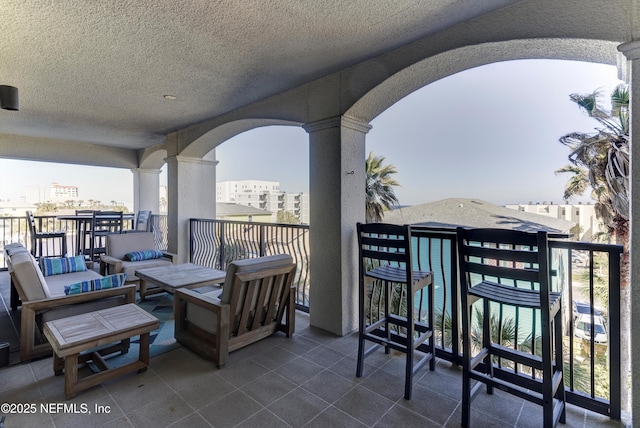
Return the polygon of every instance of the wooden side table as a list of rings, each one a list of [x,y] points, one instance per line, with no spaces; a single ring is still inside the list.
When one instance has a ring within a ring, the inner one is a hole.
[[[87,389],[124,374],[136,371],[144,372],[149,364],[149,333],[159,327],[159,320],[134,304],[126,304],[93,312],[46,322],[44,326],[44,334],[54,350],[53,367],[55,375],[61,375],[64,369],[66,399],[73,398],[77,392]],[[130,338],[140,334],[139,360],[111,369],[102,357],[118,350],[128,351]],[[78,365],[91,360],[101,371],[78,380]],[[119,344],[94,352],[80,355],[81,352],[119,341]]]

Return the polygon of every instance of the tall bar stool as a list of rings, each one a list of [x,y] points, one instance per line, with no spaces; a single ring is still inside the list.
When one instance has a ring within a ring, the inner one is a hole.
[[[406,354],[404,398],[411,399],[414,374],[428,362],[430,370],[435,370],[435,342],[433,333],[434,319],[434,291],[431,272],[425,271],[413,270],[410,226],[405,226],[378,223],[366,224],[357,223],[359,251],[359,341],[356,377],[362,377],[365,358],[378,348],[384,347],[386,354],[391,348]],[[390,305],[394,295],[398,296],[398,308],[394,310]],[[423,355],[414,363],[414,351],[418,351]],[[423,310],[424,294],[425,290],[427,310]],[[374,346],[366,347],[366,342],[373,342]]]
[[[49,232],[39,231],[37,229],[35,218],[32,211],[26,211],[30,231],[31,243],[31,253],[35,258],[56,256],[63,257],[67,255],[67,246],[66,231],[53,231]],[[60,240],[60,243],[58,247],[60,249],[60,253],[55,253],[56,247],[55,240]],[[54,251],[54,253],[50,255],[48,242],[51,242],[51,247]]]
[[[139,210],[135,218],[134,225],[132,229],[123,229],[121,233],[134,233],[147,232],[151,231],[151,223],[150,223],[152,211],[150,210]]]
[[[565,391],[563,377],[562,342],[562,311],[561,292],[551,292],[548,243],[547,232],[532,233],[502,229],[471,229],[457,228],[457,245],[459,258],[463,339],[463,368],[462,427],[470,426],[470,405],[484,384],[488,394],[492,394],[494,387],[543,406],[543,427],[548,428],[565,422]],[[537,352],[529,353],[491,341],[491,311],[513,308],[516,315],[524,307],[532,311],[534,324],[538,313],[540,317],[541,343],[540,356]],[[482,334],[481,350],[472,350],[473,303],[479,300],[483,301]],[[478,381],[471,387],[472,380]]]
[[[88,253],[90,261],[98,261],[101,254],[106,254],[106,237],[111,234],[118,234],[122,233],[123,227],[123,211],[94,211],[93,213],[89,231],[90,239]]]

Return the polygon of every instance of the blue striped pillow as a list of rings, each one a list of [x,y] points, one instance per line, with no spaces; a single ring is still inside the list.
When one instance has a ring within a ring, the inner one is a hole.
[[[61,258],[40,258],[40,267],[44,276],[56,275],[74,272],[79,272],[86,271],[87,269],[84,257],[80,255],[80,256]]]
[[[80,293],[119,287],[124,284],[126,277],[126,273],[121,273],[99,278],[75,283],[67,285],[64,288],[65,295],[79,294]]]
[[[128,253],[125,255],[125,259],[131,261],[137,261],[155,259],[163,257],[163,253],[158,250],[146,250],[144,251],[137,251]]]

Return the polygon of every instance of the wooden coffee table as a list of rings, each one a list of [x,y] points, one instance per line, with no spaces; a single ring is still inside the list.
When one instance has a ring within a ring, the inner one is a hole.
[[[208,285],[218,284],[224,282],[226,275],[225,271],[205,267],[190,263],[186,263],[145,269],[135,271],[135,275],[140,279],[139,293],[142,300],[148,295],[164,291],[174,294],[176,289],[183,288],[196,288]],[[148,284],[158,285],[159,289],[147,289]]]
[[[55,375],[61,375],[64,369],[66,399],[73,398],[76,393],[124,374],[136,371],[141,372],[145,371],[149,363],[149,333],[159,327],[159,320],[134,304],[127,304],[88,313],[46,322],[44,326],[44,334],[54,350],[53,367]],[[117,350],[128,350],[130,337],[140,335],[139,360],[111,369],[102,357]],[[78,380],[78,365],[91,360],[101,371]],[[97,351],[80,355],[81,352],[119,341],[121,344]]]

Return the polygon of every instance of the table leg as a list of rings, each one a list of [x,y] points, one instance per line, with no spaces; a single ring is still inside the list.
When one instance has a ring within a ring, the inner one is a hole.
[[[70,399],[75,397],[76,390],[76,386],[78,382],[78,354],[75,354],[64,357],[65,370],[65,395],[66,399]]]
[[[146,280],[145,280],[141,278],[139,280],[139,292],[140,298],[141,300],[145,299],[146,294],[147,284]]]
[[[64,359],[60,357],[56,356],[58,355],[54,352],[52,360],[53,362],[53,368],[55,376],[58,376],[63,374],[64,364]]]
[[[150,337],[150,333],[148,332],[140,335],[139,352],[139,361],[143,362],[145,365],[144,367],[139,369],[137,373],[141,373],[146,371],[149,364],[149,353]]]

